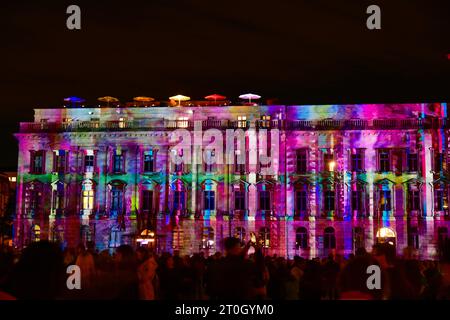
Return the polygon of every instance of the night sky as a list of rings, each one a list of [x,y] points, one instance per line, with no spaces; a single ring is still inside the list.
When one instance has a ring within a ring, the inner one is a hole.
[[[125,102],[138,94],[163,99],[180,92],[197,99],[216,92],[235,100],[240,93],[252,92],[262,95],[264,99],[277,99],[282,103],[308,104],[312,103],[435,102],[450,101],[450,61],[446,58],[450,51],[450,1],[424,0],[367,1],[359,0],[297,0],[293,1],[219,0],[180,1],[175,0],[119,1],[0,1],[1,109],[0,125],[5,134],[0,141],[0,149],[3,153],[0,169],[15,169],[18,148],[12,133],[17,132],[19,121],[32,121],[34,107],[59,107],[64,97],[72,95],[80,96],[95,104],[98,96],[113,95]],[[382,30],[371,31],[366,28],[366,7],[371,4],[380,5],[382,12]],[[72,4],[80,5],[82,15],[82,30],[73,31],[66,29],[66,7]]]

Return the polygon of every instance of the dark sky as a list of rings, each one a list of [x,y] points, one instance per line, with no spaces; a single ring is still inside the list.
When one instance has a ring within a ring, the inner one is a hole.
[[[126,101],[137,95],[146,95],[163,99],[180,92],[196,99],[216,91],[233,99],[241,93],[252,92],[287,103],[433,102],[450,101],[450,61],[445,57],[450,51],[450,1],[426,0],[365,1],[361,0],[294,0],[290,1],[220,0],[181,1],[175,0],[119,1],[0,1],[0,43],[2,115],[0,125],[6,134],[0,141],[0,149],[5,151],[0,164],[0,168],[15,168],[17,149],[12,133],[17,131],[19,121],[31,121],[34,107],[59,106],[64,96],[75,95],[83,97],[93,104],[98,96],[111,95]],[[66,30],[66,7],[71,4],[80,5],[82,13],[82,31]],[[382,9],[382,30],[370,31],[366,28],[366,7],[377,3]]]

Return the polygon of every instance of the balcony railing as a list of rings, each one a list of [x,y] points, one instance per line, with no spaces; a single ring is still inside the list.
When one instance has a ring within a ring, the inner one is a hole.
[[[343,120],[327,119],[314,121],[312,120],[256,120],[254,123],[256,129],[280,129],[306,131],[323,130],[396,130],[401,129],[405,130],[410,129],[450,129],[449,122],[444,119],[377,119],[371,120],[355,119]],[[152,130],[173,130],[179,128],[194,129],[194,121],[188,120],[142,119],[137,120],[117,121],[78,121],[55,123],[57,122],[48,122],[36,123],[24,122],[20,123],[20,132],[25,133],[54,132],[80,132],[103,131],[127,131]],[[240,120],[234,121],[226,119],[209,119],[201,121],[202,129],[216,128],[219,129],[236,129],[240,128],[245,129],[250,128],[251,121],[245,120]]]

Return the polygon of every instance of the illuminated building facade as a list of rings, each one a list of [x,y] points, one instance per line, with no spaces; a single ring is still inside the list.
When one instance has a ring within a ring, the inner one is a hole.
[[[155,232],[152,245],[160,252],[178,250],[183,254],[204,251],[208,254],[223,250],[222,239],[232,234],[248,242],[250,232],[254,232],[267,253],[290,257],[299,255],[310,258],[336,252],[347,255],[360,246],[369,250],[376,241],[389,241],[396,245],[399,253],[408,245],[415,248],[420,258],[437,258],[440,244],[447,238],[449,226],[449,171],[447,107],[445,103],[394,104],[260,106],[252,104],[236,106],[197,105],[179,102],[180,106],[35,109],[34,123],[21,123],[20,132],[16,134],[19,144],[17,191],[17,211],[14,242],[19,247],[41,239],[59,241],[66,246],[75,246],[80,242],[93,241],[100,250],[116,247],[122,243],[135,244],[143,230]],[[225,137],[227,130],[243,130],[245,138],[228,140],[237,147],[226,158],[246,157],[244,163],[204,161],[198,159],[216,159],[224,152],[226,143],[210,148],[212,134]],[[179,149],[171,136],[177,129],[192,136],[189,152]],[[269,151],[271,171],[261,174],[264,165],[249,159],[261,155],[265,145]],[[193,156],[190,163],[175,163],[170,159],[173,152],[181,157]]]

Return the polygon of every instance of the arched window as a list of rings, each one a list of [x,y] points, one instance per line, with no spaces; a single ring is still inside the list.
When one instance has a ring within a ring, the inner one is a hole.
[[[235,228],[235,232],[234,236],[242,242],[244,242],[245,241],[245,237],[246,233],[245,228],[241,227],[237,227]]]
[[[353,250],[355,251],[360,248],[364,248],[365,246],[365,240],[364,229],[361,227],[354,227],[353,230]]]
[[[295,246],[296,244],[296,249],[307,249],[308,247],[308,236],[307,229],[304,227],[298,227],[296,230],[296,241]]]
[[[211,227],[205,227],[203,228],[202,241],[202,248],[205,249],[210,249],[214,247],[215,242],[214,233],[214,229]]]
[[[41,229],[39,225],[33,225],[31,228],[31,242],[36,242],[40,241],[41,231]]]
[[[410,246],[416,249],[419,249],[419,235],[418,228],[416,227],[410,227],[408,231],[408,246]]]
[[[270,228],[266,227],[261,227],[259,233],[259,240],[262,247],[266,248],[270,248]]]
[[[336,242],[335,231],[333,227],[326,227],[324,230],[324,249],[335,249],[336,247]]]

